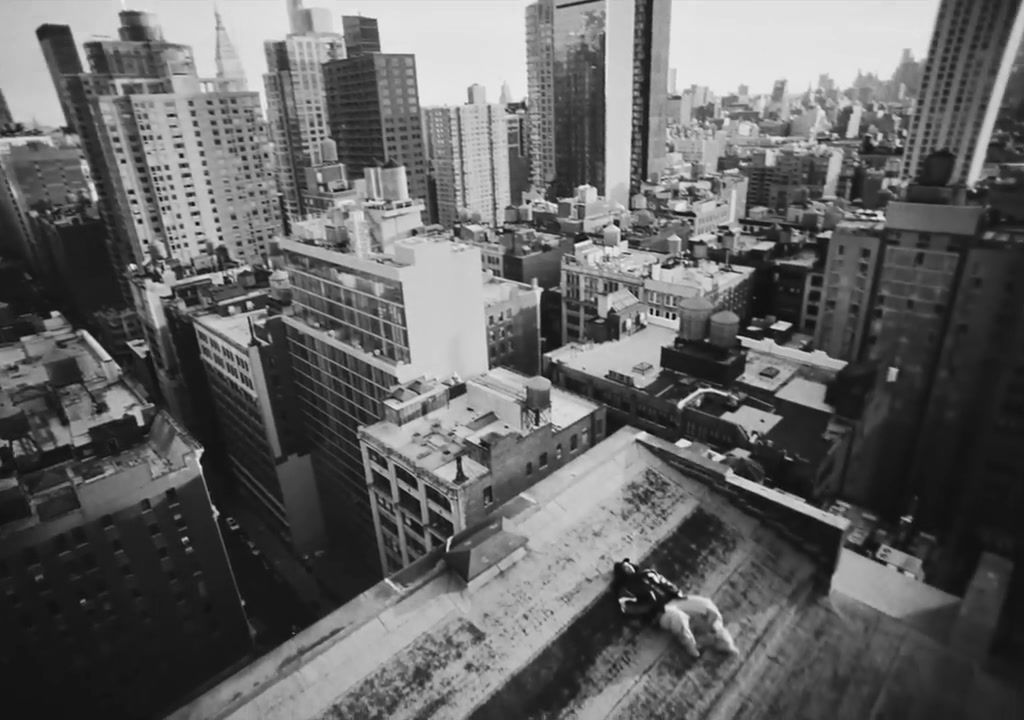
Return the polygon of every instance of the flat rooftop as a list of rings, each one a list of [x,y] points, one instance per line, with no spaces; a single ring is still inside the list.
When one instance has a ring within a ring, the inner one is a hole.
[[[676,330],[656,325],[649,325],[643,329],[618,340],[599,343],[571,343],[547,353],[546,357],[569,368],[595,377],[604,378],[613,371],[631,378],[635,387],[645,389],[654,384],[660,375],[661,348],[674,342]]]
[[[196,323],[207,328],[212,332],[228,340],[237,346],[242,347],[249,345],[252,339],[251,323],[258,324],[267,318],[267,310],[262,309],[231,315],[220,315],[216,313],[207,313],[197,314],[194,318]]]
[[[534,288],[529,284],[497,277],[490,273],[485,272],[482,277],[483,287],[483,294],[485,306],[489,306],[498,303],[507,302],[514,297],[533,292]]]
[[[37,334],[23,337],[17,342],[0,346],[0,416],[24,429],[20,436],[10,442],[15,458],[54,451],[60,448],[79,448],[91,443],[90,430],[128,415],[134,417],[141,426],[144,414],[151,413],[153,405],[125,379],[119,366],[86,330],[75,330],[61,318],[52,318],[45,321],[49,329]]]
[[[467,392],[449,400],[446,406],[402,425],[386,421],[377,422],[363,429],[365,434],[404,458],[410,463],[444,481],[454,483],[457,475],[457,458],[461,458],[462,470],[468,480],[483,476],[489,469],[465,454],[466,445],[486,445],[489,439],[511,435],[528,436],[533,430],[519,428],[510,422],[511,418],[521,416],[521,405],[526,397],[526,382],[531,378],[506,368],[496,368],[483,375],[467,381]],[[599,405],[555,387],[550,390],[551,406],[551,425],[558,429],[568,427],[597,411]]]
[[[526,543],[467,584],[440,554],[432,555],[352,601],[171,716],[175,719],[440,718],[721,719],[834,718],[1020,718],[1021,695],[902,618],[870,605],[871,596],[854,598],[820,579],[823,563],[761,520],[744,512],[692,474],[700,463],[682,466],[675,461],[690,453],[625,428],[498,510],[505,531]],[[650,564],[686,590],[714,598],[739,646],[740,655],[726,657],[710,649],[694,661],[664,631],[623,621],[609,590],[613,562],[625,557]],[[771,501],[840,539],[846,522],[760,489]],[[916,606],[903,598],[900,608]]]

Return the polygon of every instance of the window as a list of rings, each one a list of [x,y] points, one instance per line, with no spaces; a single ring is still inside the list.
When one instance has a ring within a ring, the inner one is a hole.
[[[526,467],[526,475],[529,476],[533,474],[533,466],[532,462],[527,462]]]
[[[570,451],[572,452],[577,450],[578,446],[578,436],[575,434],[573,434],[570,439]]]
[[[490,486],[488,486],[483,489],[483,498],[484,506],[488,507],[493,504],[494,500],[493,495],[493,488]]]
[[[545,452],[541,454],[539,460],[539,467],[542,469],[546,468],[548,464],[548,454]]]

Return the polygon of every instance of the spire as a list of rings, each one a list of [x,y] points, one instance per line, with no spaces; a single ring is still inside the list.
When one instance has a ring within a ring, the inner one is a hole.
[[[216,29],[216,42],[215,59],[217,71],[217,79],[229,83],[229,90],[240,91],[247,91],[247,81],[239,57],[229,37],[218,9],[215,4],[214,9]]]
[[[512,101],[511,93],[507,81],[502,83],[502,87],[500,99],[500,103],[503,105],[509,105]]]

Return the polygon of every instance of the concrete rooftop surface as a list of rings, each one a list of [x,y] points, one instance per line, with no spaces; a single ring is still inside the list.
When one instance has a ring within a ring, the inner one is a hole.
[[[712,464],[679,465],[672,455],[687,452],[626,427],[502,508],[506,532],[526,537],[528,543],[467,584],[434,556],[368,591],[172,716],[175,720],[225,718],[337,719],[508,718],[764,719],[1021,718],[1021,697],[911,624],[821,582],[822,560],[729,499],[729,494],[696,478],[701,466],[713,471]],[[609,591],[612,562],[625,557],[651,564],[685,590],[715,598],[741,652],[730,658],[710,649],[695,661],[662,631],[624,622]],[[808,508],[799,517],[840,538],[848,522]],[[767,498],[773,491],[760,488],[751,491]]]

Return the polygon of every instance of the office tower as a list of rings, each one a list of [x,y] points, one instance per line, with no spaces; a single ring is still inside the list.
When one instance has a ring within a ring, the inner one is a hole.
[[[599,187],[614,201],[627,205],[630,191],[659,170],[664,154],[664,121],[668,75],[668,32],[671,4],[665,0],[636,0],[629,2],[539,0],[526,8],[530,124],[550,140],[537,139],[533,154],[535,184],[542,187],[552,183],[555,196],[569,195],[574,187],[589,183]]]
[[[534,189],[545,189],[555,181],[555,105],[554,82],[554,2],[541,1],[528,5],[525,10],[526,24],[526,49],[528,77],[528,108],[531,131],[531,179]]]
[[[669,37],[671,18],[671,0],[635,0],[632,6],[612,0],[607,5],[609,36],[607,40],[606,75],[606,134],[604,195],[609,201],[628,206],[628,199],[639,190],[642,182],[657,178],[663,169],[666,151],[666,126]]]
[[[521,102],[504,105],[507,114],[506,121],[508,132],[508,168],[511,204],[516,205],[522,202],[523,194],[529,191],[531,186],[531,134],[529,121],[530,117],[526,104]]]
[[[263,76],[267,99],[267,118],[274,149],[274,163],[279,189],[283,196],[285,214],[290,224],[300,220],[307,214],[303,194],[306,190],[304,169],[322,162],[321,149],[323,142],[330,137],[322,63],[346,56],[342,35],[330,32],[310,32],[296,35],[294,31],[282,41],[269,41],[265,43],[268,72]]]
[[[216,36],[215,61],[217,70],[216,78],[224,84],[224,89],[243,92],[247,90],[247,82],[241,62],[224,26],[219,10],[215,10]]]
[[[83,70],[77,47],[70,27],[66,25],[43,24],[37,28],[36,35],[41,47],[50,75],[60,103],[67,127],[73,127],[74,114],[70,106],[70,100],[63,80],[64,76],[81,74]]]
[[[919,99],[913,118],[904,158],[903,175],[916,180],[926,158],[933,152],[946,149],[954,154],[956,163],[950,182],[972,185],[979,179],[998,110],[1004,94],[1012,63],[1024,32],[1024,17],[1021,0],[996,0],[981,3],[970,0],[944,0],[940,5],[926,62]]]
[[[234,260],[257,261],[266,254],[266,243],[278,230],[277,209],[269,167],[268,146],[258,93],[221,90],[217,81],[201,80],[196,73],[191,47],[166,42],[155,17],[146,13],[122,12],[119,40],[97,40],[84,44],[91,72],[65,78],[77,128],[97,186],[101,215],[112,232],[110,253],[117,269],[170,258],[186,264],[219,248]],[[121,273],[124,298],[130,297],[127,278]]]
[[[27,136],[0,138],[0,225],[5,250],[29,262],[38,269],[43,258],[39,256],[29,217],[30,211],[63,205],[70,200],[93,200],[94,190],[88,168],[77,147],[58,147],[49,136]]]
[[[481,222],[494,227],[502,222],[505,208],[510,204],[508,133],[505,108],[496,104],[487,104],[483,86],[475,85],[468,89],[469,104],[456,107],[429,108],[423,111],[431,173],[434,181],[439,224],[451,227],[464,211],[470,216],[479,215]]]
[[[471,377],[487,370],[488,360],[479,250],[441,237],[419,236],[395,241],[390,255],[339,252],[326,243],[312,244],[284,238],[280,245],[292,285],[292,314],[284,316],[298,398],[302,407],[329,541],[339,557],[367,580],[380,575],[375,532],[356,429],[382,419],[385,399],[404,395],[399,386],[425,378]]]
[[[212,392],[220,434],[224,442],[228,463],[243,492],[251,499],[268,525],[298,554],[311,553],[324,547],[323,517],[293,383],[283,322],[280,313],[272,314],[266,307],[267,292],[246,301],[247,306],[265,306],[253,310],[230,313],[229,306],[219,306],[194,316],[194,325],[200,354]],[[287,274],[278,270],[277,283],[287,285]]]
[[[343,33],[347,57],[354,57],[381,51],[378,23],[376,19],[359,15],[359,16],[342,16]]]
[[[323,69],[330,134],[337,143],[339,160],[344,163],[353,177],[358,177],[364,170],[386,160],[392,160],[405,166],[408,176],[408,188],[412,198],[423,199],[427,198],[427,170],[423,134],[423,126],[419,102],[415,58],[409,54],[373,53],[346,59],[338,59],[325,63]]]
[[[141,396],[112,359],[86,331],[76,331],[56,313],[39,333],[0,348],[4,451],[0,457],[0,587],[0,629],[6,645],[0,662],[11,707],[31,707],[43,717],[158,717],[202,683],[241,659],[251,650],[248,625],[199,463],[204,449],[171,419]]]
[[[8,125],[12,125],[14,121],[6,99],[3,94],[2,90],[0,90],[0,129]]]
[[[567,464],[603,439],[597,428],[604,427],[605,407],[551,387],[551,382],[543,377],[529,377],[502,367],[450,388],[437,382],[422,387],[415,398],[385,399],[383,420],[359,431],[383,574],[389,576],[421,558],[430,549],[443,548],[450,537],[482,523],[498,507]],[[443,447],[434,447],[440,437],[448,438]]]

